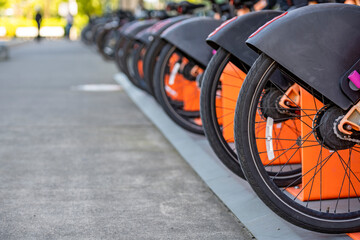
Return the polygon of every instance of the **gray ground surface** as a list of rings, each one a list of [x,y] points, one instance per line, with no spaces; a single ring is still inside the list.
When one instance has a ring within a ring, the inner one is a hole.
[[[0,239],[251,239],[251,235],[228,211],[157,130],[132,103],[124,92],[83,92],[71,90],[73,86],[87,84],[114,83],[112,77],[117,71],[114,64],[105,62],[93,51],[79,43],[60,41],[38,43],[31,43],[11,49],[11,60],[0,63],[0,209]]]

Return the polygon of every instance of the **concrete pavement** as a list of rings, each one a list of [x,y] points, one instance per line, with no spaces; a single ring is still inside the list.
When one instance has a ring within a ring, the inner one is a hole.
[[[0,62],[0,160],[0,239],[252,239],[251,235],[221,203],[174,149],[122,91],[104,92],[85,92],[74,90],[76,86],[87,84],[114,84],[112,77],[117,71],[114,64],[104,61],[93,51],[77,42],[57,41],[44,41],[39,44],[31,43],[12,49],[10,61]]]

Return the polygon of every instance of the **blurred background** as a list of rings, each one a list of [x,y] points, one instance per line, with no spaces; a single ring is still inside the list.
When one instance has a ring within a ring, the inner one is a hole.
[[[163,9],[168,0],[0,0],[0,40],[8,40],[14,38],[32,38],[38,35],[37,23],[35,19],[38,11],[42,16],[40,35],[47,38],[59,38],[64,36],[66,30],[67,20],[70,13],[74,21],[70,33],[70,39],[75,40],[79,38],[81,30],[88,22],[90,17],[99,16],[118,9],[127,10],[135,12],[139,9]],[[204,1],[198,0],[191,0],[188,2],[199,3]],[[178,2],[182,0],[175,1],[174,2]]]

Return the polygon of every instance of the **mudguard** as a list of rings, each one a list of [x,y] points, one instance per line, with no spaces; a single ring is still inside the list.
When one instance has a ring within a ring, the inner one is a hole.
[[[256,30],[268,21],[279,15],[283,13],[282,11],[265,10],[267,11],[252,12],[242,16],[235,17],[225,22],[208,36],[206,40],[211,47],[215,49],[222,47],[244,63],[250,67],[254,63],[258,56],[258,54],[250,49],[245,42],[250,35]]]
[[[344,75],[355,65],[360,58],[360,7],[352,5],[340,4],[319,4],[300,8],[283,14],[275,18],[264,25],[252,34],[246,42],[251,48],[264,53],[273,59],[290,72],[340,107],[345,110],[349,108],[354,103],[340,87],[340,82],[344,80]]]
[[[125,32],[127,28],[129,28],[133,25],[137,23],[137,21],[130,21],[132,22],[128,22],[121,26],[118,30],[118,31],[120,34],[121,35]]]
[[[128,27],[122,32],[124,36],[129,37],[127,38],[133,39],[136,35],[139,32],[151,26],[157,22],[159,20],[152,19],[150,20],[137,21],[137,22],[133,24]]]
[[[168,28],[161,34],[161,38],[175,46],[203,67],[207,65],[210,60],[212,56],[212,49],[207,45],[205,40],[210,33],[217,27],[222,23],[222,21],[213,19],[208,17],[195,17],[180,22],[173,25]]]
[[[160,36],[160,34],[170,26],[176,23],[190,18],[192,16],[188,15],[184,15],[180,16],[174,17],[159,21],[150,27],[136,34],[135,39],[147,45],[154,40],[155,37]]]

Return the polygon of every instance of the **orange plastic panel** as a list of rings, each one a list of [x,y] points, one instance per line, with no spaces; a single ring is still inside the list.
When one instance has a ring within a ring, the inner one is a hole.
[[[223,110],[221,106],[222,106],[222,99],[220,95],[218,96],[217,94],[216,99],[215,105],[216,107],[216,114],[218,123],[220,126],[223,125],[223,121],[222,117],[223,113]]]
[[[138,71],[140,77],[143,78],[144,74],[143,73],[143,61],[141,60],[139,60],[137,65]]]
[[[360,240],[360,233],[358,232],[356,233],[348,233],[347,235],[351,238],[355,240]]]
[[[143,62],[142,58],[143,59],[146,52],[146,50],[144,49],[142,49],[140,55],[141,53],[141,57],[140,60],[139,60],[137,65],[138,69],[139,76],[142,78],[144,78],[143,66]]]
[[[303,201],[325,199],[336,199],[339,197],[352,197],[356,196],[354,189],[360,189],[360,184],[358,180],[360,177],[360,161],[357,160],[360,158],[360,153],[352,150],[351,159],[349,159],[349,150],[344,150],[338,151],[339,155],[332,151],[319,146],[314,146],[317,142],[311,128],[313,123],[313,118],[317,108],[321,108],[322,104],[316,100],[307,92],[301,89],[301,105],[302,109],[306,109],[302,112],[301,131],[302,139],[307,139],[303,144],[301,149],[302,159],[302,175],[303,173],[302,186],[298,189],[293,191],[293,195],[297,192],[300,193],[298,198]],[[350,160],[352,173],[346,166]],[[350,186],[348,178],[350,174],[351,186]]]
[[[183,99],[184,104],[184,108],[182,108],[186,111],[199,111],[200,109],[200,90],[197,86],[197,83],[193,81],[189,81],[185,80],[183,85],[184,101]]]
[[[170,78],[170,73],[167,74],[166,73],[164,77],[165,85],[165,90],[168,97],[175,101],[183,101],[183,87],[184,81],[186,81],[182,75],[180,74],[176,74],[174,81],[171,85],[169,82]],[[170,58],[168,64],[170,68],[170,72],[173,68],[175,64],[179,61],[180,57],[176,54],[173,54]]]
[[[183,101],[184,99],[183,87],[186,80],[179,74],[177,74],[175,78],[175,80],[173,84],[169,84],[169,80],[170,76],[169,75],[165,75],[165,89],[167,96],[169,96],[172,100],[179,101]]]
[[[224,139],[228,142],[234,142],[234,118],[236,103],[242,84],[246,76],[246,74],[234,65],[232,63],[228,63],[225,68],[220,78],[222,88],[221,92],[222,102],[222,113],[221,117],[217,117],[222,121],[223,129],[223,133]]]
[[[301,163],[301,152],[297,150],[298,146],[295,140],[300,136],[300,121],[296,119],[290,120],[283,122],[278,123],[274,123],[272,127],[272,139],[271,143],[273,147],[274,158],[269,158],[270,153],[266,145],[266,127],[267,123],[265,119],[261,117],[258,112],[256,118],[257,126],[256,130],[257,142],[257,147],[263,163],[265,165],[293,164],[297,164]],[[284,149],[291,149],[285,152]]]

